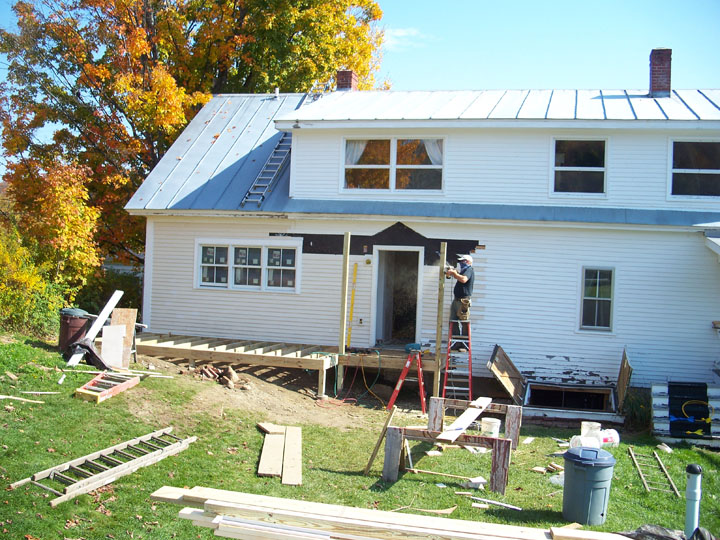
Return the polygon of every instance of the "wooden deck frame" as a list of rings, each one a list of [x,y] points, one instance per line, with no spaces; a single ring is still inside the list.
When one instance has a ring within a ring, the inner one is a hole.
[[[183,358],[189,361],[222,362],[233,364],[258,365],[267,367],[298,368],[318,371],[318,397],[325,397],[325,386],[326,370],[337,365],[337,356],[331,347],[327,347],[231,339],[165,335],[144,332],[137,335],[136,347],[139,354],[177,358]],[[287,349],[291,351],[285,355]]]
[[[396,427],[390,426],[387,431],[386,437],[384,466],[381,480],[388,482],[394,482],[398,480],[400,470],[403,469],[402,456],[405,439],[435,443],[442,432],[425,429]],[[484,447],[492,450],[492,462],[489,483],[489,489],[494,492],[504,494],[508,483],[508,473],[512,443],[511,439],[488,437],[474,435],[462,434],[456,439],[456,443],[463,446]]]

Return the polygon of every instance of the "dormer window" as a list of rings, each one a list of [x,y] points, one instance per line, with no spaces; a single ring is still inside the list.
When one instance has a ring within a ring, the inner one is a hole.
[[[395,139],[375,139],[345,140],[345,167],[344,185],[345,189],[400,190],[441,190],[443,171],[443,139]]]
[[[554,193],[585,194],[605,194],[605,140],[555,140],[554,182]]]

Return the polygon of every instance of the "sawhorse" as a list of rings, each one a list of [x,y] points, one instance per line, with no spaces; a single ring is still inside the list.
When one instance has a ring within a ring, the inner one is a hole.
[[[413,362],[417,363],[417,378],[418,382],[422,413],[426,414],[426,409],[425,392],[423,379],[422,364],[420,345],[414,343],[406,346],[405,350],[408,352],[408,356],[387,406],[387,411],[392,408]]]

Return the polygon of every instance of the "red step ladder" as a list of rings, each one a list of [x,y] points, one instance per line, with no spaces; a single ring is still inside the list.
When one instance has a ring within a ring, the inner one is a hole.
[[[471,325],[469,320],[450,320],[447,344],[447,351],[442,396],[444,398],[459,399],[472,401],[472,360],[471,337]],[[467,325],[467,335],[462,334],[462,324]],[[455,351],[454,346],[458,346],[465,351]],[[453,334],[453,327],[457,327],[457,334]],[[461,358],[463,354],[467,354],[467,358]]]
[[[390,410],[394,404],[401,388],[407,376],[413,362],[415,362],[417,366],[417,378],[419,389],[422,413],[426,414],[426,408],[425,391],[423,378],[421,352],[419,348],[416,349],[409,345],[406,349],[408,356],[394,390],[387,406],[387,410]]]

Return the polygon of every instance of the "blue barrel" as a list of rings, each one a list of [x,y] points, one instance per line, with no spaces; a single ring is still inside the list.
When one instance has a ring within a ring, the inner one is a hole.
[[[568,450],[564,455],[565,468],[564,475],[563,504],[563,517],[570,522],[591,525],[599,525],[605,522],[614,467],[616,460],[610,453],[599,448],[577,447]]]

